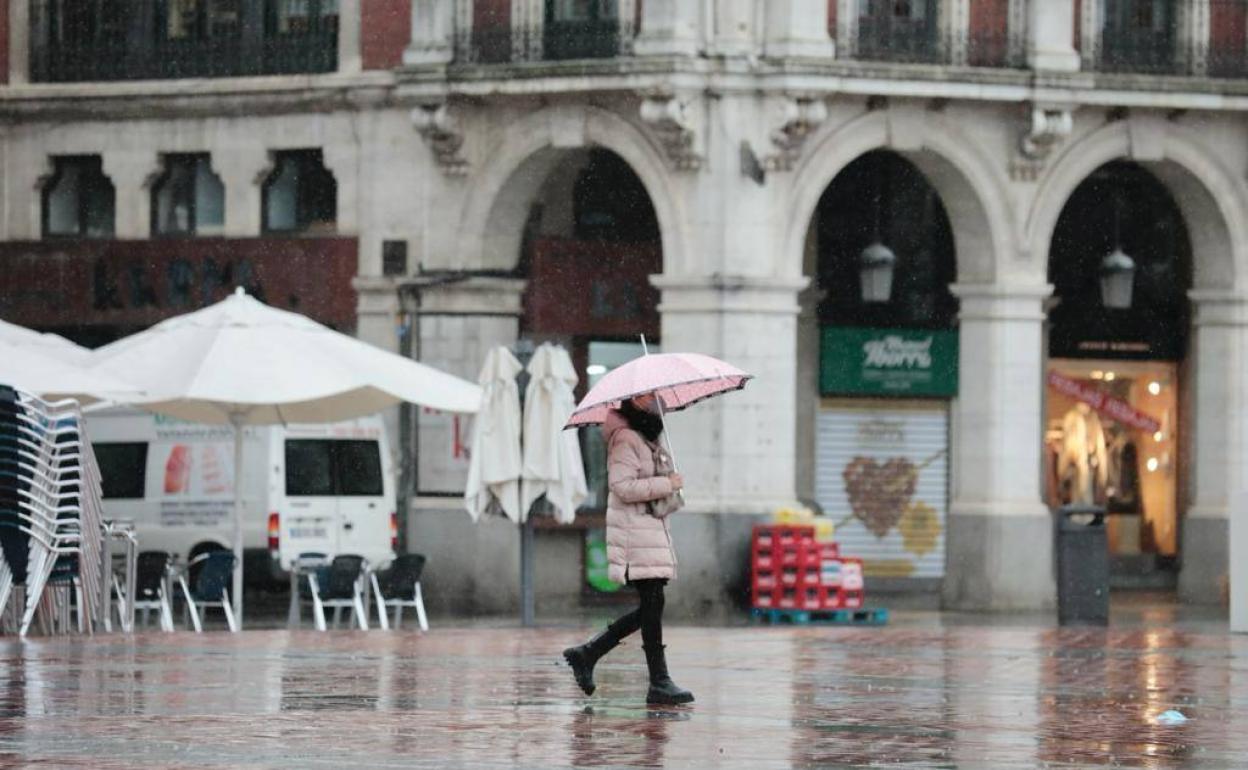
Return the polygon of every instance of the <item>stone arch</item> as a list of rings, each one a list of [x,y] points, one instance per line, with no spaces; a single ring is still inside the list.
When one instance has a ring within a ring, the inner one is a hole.
[[[782,271],[785,276],[801,276],[806,238],[822,194],[848,164],[868,152],[879,149],[893,150],[915,164],[937,191],[952,226],[959,283],[992,283],[997,275],[997,255],[1013,251],[1015,226],[1005,183],[982,154],[952,131],[943,116],[923,109],[874,110],[826,133],[813,142],[806,162],[796,176],[791,192]]]
[[[1244,261],[1248,256],[1248,222],[1242,213],[1248,210],[1248,188],[1187,131],[1157,118],[1119,120],[1099,129],[1065,149],[1041,183],[1027,221],[1026,236],[1034,267],[1042,276],[1047,269],[1049,249],[1059,216],[1076,187],[1098,167],[1117,159],[1133,160],[1153,173],[1171,193],[1187,225],[1193,256],[1194,287],[1199,288],[1237,287],[1244,279]]]
[[[610,150],[625,160],[641,180],[653,205],[660,229],[664,271],[678,271],[688,253],[681,236],[682,207],[672,190],[662,156],[640,130],[618,115],[598,108],[578,106],[560,106],[539,110],[508,126],[504,138],[488,154],[490,161],[472,186],[461,216],[459,235],[459,263],[466,268],[509,270],[516,265],[529,206],[567,149],[596,146]]]

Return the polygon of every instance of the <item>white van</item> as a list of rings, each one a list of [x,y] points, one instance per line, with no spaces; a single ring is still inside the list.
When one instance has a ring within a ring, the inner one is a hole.
[[[340,423],[253,427],[245,428],[242,469],[244,566],[249,585],[284,580],[292,560],[302,553],[359,554],[376,566],[394,558],[397,530],[394,478],[382,418],[370,417]],[[186,422],[130,409],[111,409],[89,414],[88,427],[103,479],[105,516],[134,520],[141,550],[165,550],[187,560],[207,551],[233,547],[234,444],[231,427]]]

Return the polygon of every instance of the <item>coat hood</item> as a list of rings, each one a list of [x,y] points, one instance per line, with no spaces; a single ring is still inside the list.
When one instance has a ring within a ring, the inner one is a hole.
[[[609,445],[615,435],[619,430],[631,428],[626,418],[615,409],[609,409],[602,429],[605,442]]]

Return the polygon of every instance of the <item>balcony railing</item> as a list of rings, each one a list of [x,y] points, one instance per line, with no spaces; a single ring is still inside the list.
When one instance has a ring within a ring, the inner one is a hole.
[[[242,18],[214,19],[210,22],[177,27],[156,15],[156,4],[139,0],[32,0],[31,55],[32,79],[38,82],[78,82],[147,79],[203,78],[331,72],[337,69],[338,20],[333,0],[307,0],[301,3],[277,0],[243,4]]]
[[[864,6],[866,12],[857,17],[855,45],[846,57],[862,60],[905,63],[966,65],[980,67],[1015,68],[1025,67],[1024,17],[1011,18],[1011,3],[1006,0],[980,0],[972,5],[974,13],[966,29],[950,30],[941,25],[941,3],[937,0],[912,0],[908,3],[874,3]]]
[[[1181,4],[1158,3],[1151,0],[1106,0],[1098,39],[1091,41],[1095,50],[1091,56],[1084,50],[1085,65],[1099,72],[1225,78],[1242,78],[1248,76],[1248,0],[1207,0],[1209,25],[1196,25],[1191,9]]]
[[[537,28],[515,28],[508,26],[494,26],[474,29],[469,33],[460,35],[457,41],[457,60],[466,63],[491,64],[524,61],[557,61],[613,58],[630,53],[619,24],[614,18],[596,21],[548,22]]]
[[[938,34],[934,20],[930,16],[922,18],[908,18],[885,12],[861,16],[858,21],[857,57],[868,60],[921,63],[940,63],[945,59],[948,47]]]

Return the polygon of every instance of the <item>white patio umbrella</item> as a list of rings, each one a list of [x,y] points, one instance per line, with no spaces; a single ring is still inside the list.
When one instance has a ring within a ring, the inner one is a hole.
[[[80,366],[88,365],[92,359],[92,351],[56,334],[38,332],[23,326],[0,320],[0,342],[24,348],[33,348],[38,352],[61,361]]]
[[[516,377],[524,368],[507,347],[500,346],[489,351],[478,378],[483,391],[480,406],[475,418],[470,449],[470,464],[464,499],[469,513],[475,522],[496,503],[513,522],[524,521],[520,503],[521,449],[521,415]]]
[[[34,345],[15,345],[0,339],[0,383],[14,386],[52,401],[64,398],[74,398],[84,405],[104,400],[114,400],[140,397],[143,392],[122,379],[103,372],[95,371],[55,357],[47,353],[45,348]]]
[[[575,432],[562,430],[575,408],[573,389],[579,380],[568,353],[560,346],[544,344],[538,348],[528,366],[530,379],[526,389],[524,405],[524,429],[521,510],[526,517],[534,502],[544,495],[554,509],[556,521],[566,524],[573,522],[577,508],[588,496],[578,437]]]
[[[373,413],[405,401],[444,412],[475,413],[481,400],[481,389],[474,384],[332,330],[299,314],[268,307],[238,289],[229,298],[206,308],[167,320],[95,351],[97,370],[120,373],[147,393],[144,397],[125,400],[149,411],[200,423],[231,424],[234,429],[236,470],[242,466],[243,426],[300,422],[335,422]],[[235,472],[234,549],[238,561],[234,578],[234,592],[242,619],[242,501],[240,495],[241,473]]]

